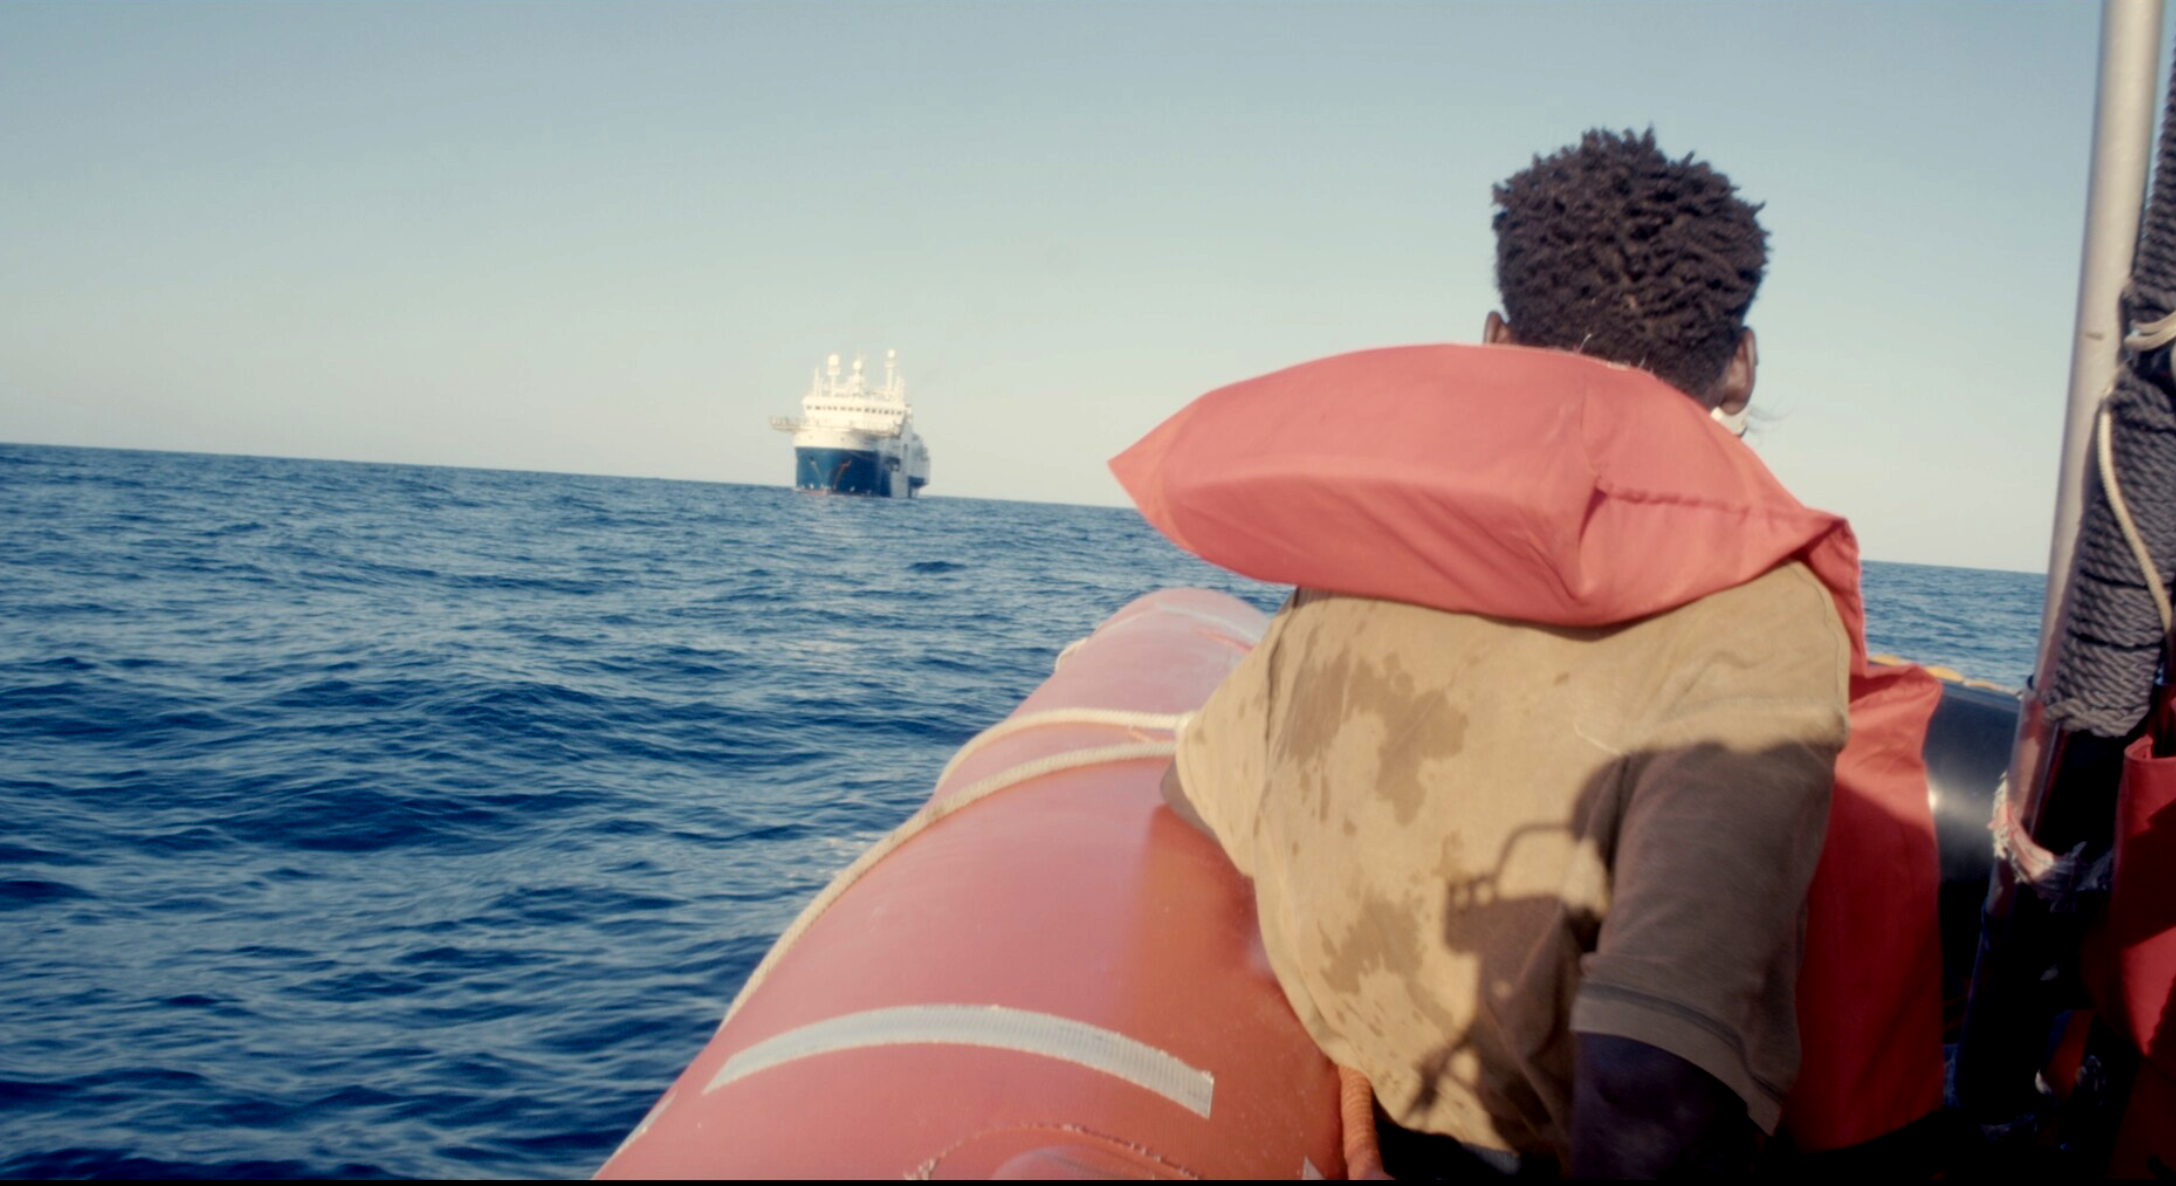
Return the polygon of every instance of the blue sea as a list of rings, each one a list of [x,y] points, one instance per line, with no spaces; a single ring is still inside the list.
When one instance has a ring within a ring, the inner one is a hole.
[[[950,753],[1040,683],[1058,650],[1137,594],[1176,584],[1208,585],[1272,609],[1283,595],[1185,557],[1125,510],[943,498],[904,502],[812,498],[774,487],[0,444],[0,1174],[11,1176],[571,1176],[591,1173],[698,1049],[769,942],[828,877],[917,806]],[[1871,645],[2015,686],[2031,666],[2042,578],[2025,574],[1870,563],[1865,574]]]

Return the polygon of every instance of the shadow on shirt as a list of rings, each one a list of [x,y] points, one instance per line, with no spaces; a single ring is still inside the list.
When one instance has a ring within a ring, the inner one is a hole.
[[[1409,1114],[1426,1113],[1450,1088],[1462,1088],[1490,1114],[1506,1137],[1529,1133],[1528,1146],[1551,1143],[1532,1123],[1542,1117],[1558,1133],[1570,1132],[1569,1100],[1575,1054],[1570,1026],[1572,1006],[1595,955],[1668,964],[1686,992],[1659,1004],[1742,1046],[1748,1031],[1792,1015],[1792,986],[1804,942],[1804,902],[1825,827],[1834,753],[1796,743],[1746,752],[1715,741],[1620,756],[1595,771],[1565,814],[1514,827],[1485,868],[1458,871],[1444,885],[1442,946],[1476,960],[1468,1024],[1413,1060],[1422,1084]],[[1385,1166],[1396,1176],[1558,1175],[1553,1155],[1513,1156],[1398,1127],[1377,1108]],[[1533,870],[1516,879],[1525,893],[1505,891],[1522,845],[1553,837],[1573,851],[1590,842],[1604,870],[1600,896],[1571,891],[1573,860],[1556,892],[1532,892]],[[1730,1132],[1714,1134],[1750,1167],[1758,1137],[1742,1111]],[[1553,995],[1545,1009],[1492,1007],[1491,996],[1510,990]],[[1697,1006],[1713,998],[1728,1004],[1741,998],[1744,1009],[1722,1021]]]

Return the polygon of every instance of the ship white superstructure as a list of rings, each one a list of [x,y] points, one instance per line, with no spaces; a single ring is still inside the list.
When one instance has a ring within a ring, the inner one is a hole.
[[[929,451],[911,424],[912,408],[906,401],[904,376],[898,370],[895,350],[886,350],[883,383],[871,384],[864,373],[864,362],[858,355],[843,376],[841,356],[830,354],[824,368],[814,372],[799,417],[772,418],[772,428],[792,433],[795,456],[795,486],[808,491],[888,497],[913,497],[930,479]]]

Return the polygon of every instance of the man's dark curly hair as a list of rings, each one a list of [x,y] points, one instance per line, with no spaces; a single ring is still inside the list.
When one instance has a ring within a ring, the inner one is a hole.
[[[1494,187],[1498,286],[1512,330],[1520,344],[1574,351],[1645,369],[1688,394],[1706,394],[1728,367],[1766,264],[1766,235],[1755,218],[1760,207],[1740,200],[1729,178],[1689,156],[1673,162],[1658,149],[1651,129],[1643,134],[1588,130],[1577,146],[1563,149]]]

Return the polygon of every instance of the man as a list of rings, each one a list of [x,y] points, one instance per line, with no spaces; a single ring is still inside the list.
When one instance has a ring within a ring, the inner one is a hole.
[[[1185,731],[1164,791],[1173,808],[1213,836],[1255,885],[1265,951],[1289,1000],[1327,1056],[1370,1081],[1380,1105],[1400,1127],[1451,1137],[1500,1169],[1554,1165],[1581,1177],[1743,1169],[1762,1131],[1773,1131],[1799,1062],[1795,1007],[1806,894],[1821,848],[1836,757],[1846,739],[1854,645],[1827,587],[1795,561],[1660,614],[1598,627],[1549,626],[1301,588]],[[1752,394],[1756,351],[1745,318],[1765,269],[1765,234],[1728,179],[1701,163],[1666,158],[1647,135],[1593,132],[1496,188],[1499,286],[1505,309],[1486,318],[1487,342],[1573,352],[1647,371],[1720,418],[1741,416]]]

